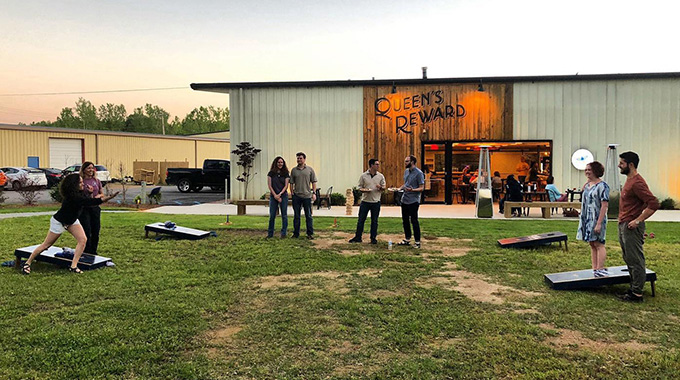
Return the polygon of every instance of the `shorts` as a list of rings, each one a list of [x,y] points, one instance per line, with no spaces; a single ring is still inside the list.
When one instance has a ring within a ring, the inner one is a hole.
[[[64,225],[53,217],[52,217],[50,221],[50,227],[49,231],[56,234],[60,235],[67,231],[67,228],[71,226],[69,225]],[[75,219],[77,220],[71,225],[80,225],[79,219]]]

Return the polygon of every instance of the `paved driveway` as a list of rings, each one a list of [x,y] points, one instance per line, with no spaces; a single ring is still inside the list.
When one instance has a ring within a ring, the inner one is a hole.
[[[225,197],[224,191],[214,191],[209,188],[205,188],[199,192],[180,193],[176,186],[161,186],[161,193],[162,195],[161,204],[166,205],[187,205],[207,203],[219,201],[224,201]],[[19,192],[6,190],[3,194],[7,199],[4,204],[23,204],[24,202]],[[141,186],[137,185],[127,186],[126,198],[128,203],[132,203],[134,198],[140,193]],[[37,202],[41,204],[54,202],[51,198],[48,190],[39,190]],[[119,184],[110,184],[106,187],[113,191],[119,191],[123,187]],[[122,201],[122,194],[120,194],[111,202]],[[146,193],[149,193],[154,186],[149,186]]]

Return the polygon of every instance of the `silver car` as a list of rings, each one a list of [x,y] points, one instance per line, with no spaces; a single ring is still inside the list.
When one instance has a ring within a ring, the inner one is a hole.
[[[7,183],[6,187],[16,191],[26,187],[47,187],[47,179],[44,173],[40,170],[33,168],[11,167],[0,168],[7,177]]]
[[[96,169],[95,173],[96,177],[102,184],[102,186],[106,186],[110,181],[111,183],[111,178],[110,173],[106,167],[102,165],[95,165],[95,169]],[[81,163],[76,165],[72,165],[68,167],[63,170],[63,174],[66,175],[73,173],[78,173],[81,168]]]

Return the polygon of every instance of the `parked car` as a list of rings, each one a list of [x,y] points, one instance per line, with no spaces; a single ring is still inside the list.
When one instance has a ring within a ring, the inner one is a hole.
[[[166,183],[169,185],[177,185],[179,191],[185,193],[191,191],[199,192],[205,186],[209,186],[214,190],[224,190],[225,186],[225,181],[230,177],[230,161],[222,159],[206,159],[203,164],[203,168],[168,168],[166,174]],[[227,185],[229,187],[229,181],[226,181]]]
[[[48,183],[47,178],[43,172],[38,169],[34,168],[8,167],[0,168],[4,172],[7,177],[7,187],[11,187],[12,190],[18,190],[24,187],[29,186],[46,187]]]
[[[96,178],[101,182],[104,187],[107,183],[111,182],[111,178],[110,173],[106,167],[102,165],[95,165],[96,173]],[[80,164],[70,166],[63,170],[63,175],[67,175],[73,173],[80,173],[81,164]]]
[[[4,189],[6,184],[7,184],[7,177],[1,169],[0,172],[0,189]]]
[[[46,175],[47,181],[47,186],[48,188],[52,188],[53,186],[58,185],[61,180],[63,176],[62,170],[57,169],[53,168],[38,168],[38,170],[41,170]]]

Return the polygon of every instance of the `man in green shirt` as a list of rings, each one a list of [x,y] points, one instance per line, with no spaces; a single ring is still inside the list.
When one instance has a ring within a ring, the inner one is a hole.
[[[300,231],[301,208],[304,208],[306,223],[306,232],[308,239],[313,239],[313,232],[312,204],[316,199],[316,184],[317,180],[316,175],[313,169],[306,165],[306,155],[302,152],[296,153],[297,162],[297,166],[292,169],[290,175],[290,182],[293,192],[292,202],[294,213],[294,227],[293,238],[298,238]]]

